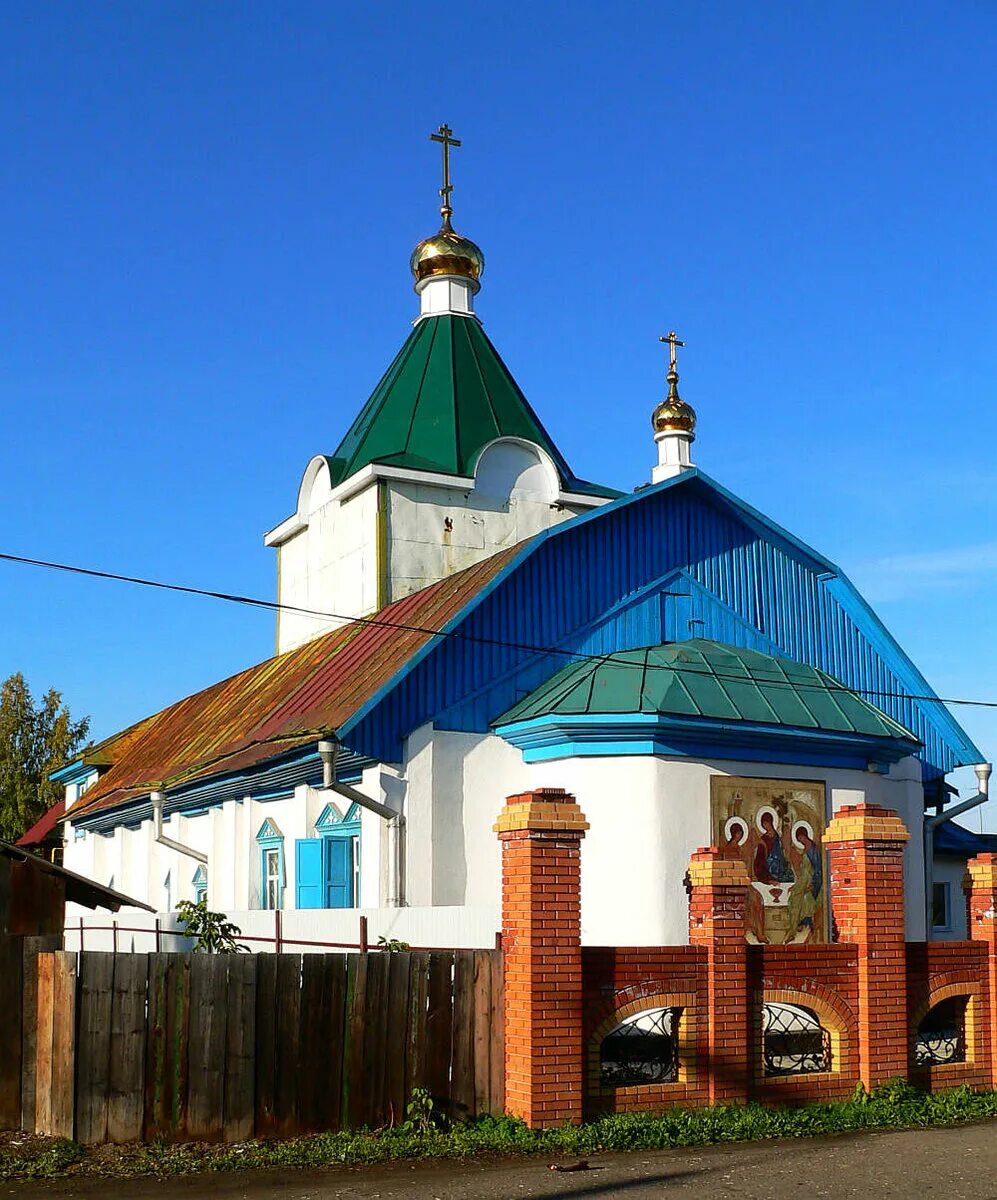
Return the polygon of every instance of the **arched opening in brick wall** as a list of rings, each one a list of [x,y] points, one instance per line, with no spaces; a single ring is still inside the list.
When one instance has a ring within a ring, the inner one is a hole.
[[[669,1083],[677,1079],[679,1066],[678,1051],[678,1034],[683,1009],[674,1007],[654,1007],[631,1015],[625,1018],[602,1038],[600,1045],[600,1086],[604,1088]]]
[[[686,1087],[694,1064],[696,1019],[693,995],[682,993],[656,993],[640,996],[617,1006],[599,1023],[590,1036],[588,1054],[588,1096],[611,1102],[608,1107],[619,1109],[633,1107],[633,1101],[648,1102],[655,1096],[665,1102]]]
[[[832,1067],[831,1033],[822,1024],[818,1015],[810,1008],[802,1005],[772,1002],[764,1004],[762,1017],[763,1062],[765,1075],[795,1075],[830,1071]]]
[[[836,1074],[847,1069],[850,1034],[850,1022],[838,1006],[822,996],[793,989],[781,988],[766,991],[759,996],[756,1011],[757,1076],[760,1082],[770,1082],[783,1078]]]
[[[979,1018],[978,1007],[979,1000],[978,989],[961,981],[934,987],[925,1002],[915,1011],[911,1025],[911,1066],[925,1068],[975,1062],[976,1044]]]

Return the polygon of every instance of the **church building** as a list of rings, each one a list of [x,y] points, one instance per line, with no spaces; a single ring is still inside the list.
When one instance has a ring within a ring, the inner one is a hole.
[[[648,482],[629,494],[577,477],[487,334],[475,310],[485,266],[482,250],[452,227],[450,150],[460,144],[443,125],[442,227],[415,248],[410,264],[419,306],[413,328],[333,453],[318,445],[284,516],[264,538],[277,557],[277,655],[130,725],[66,766],[65,867],[168,912],[182,899],[201,899],[231,915],[250,910],[463,908],[500,914],[501,871],[496,826],[508,796],[553,786],[573,793],[590,826],[581,849],[581,936],[587,945],[678,945],[688,940],[687,868],[696,848],[713,845],[749,871],[748,940],[763,944],[831,941],[834,894],[822,842],[824,828],[841,807],[866,802],[894,810],[912,834],[904,852],[907,937],[923,940],[934,895],[929,817],[945,809],[948,773],[984,758],[840,568],[694,465],[697,413],[679,393],[678,335],[669,333],[665,398],[649,402]]]

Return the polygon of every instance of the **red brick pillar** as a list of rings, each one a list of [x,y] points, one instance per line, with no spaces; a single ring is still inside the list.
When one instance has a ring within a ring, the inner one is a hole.
[[[747,971],[747,950],[745,923],[749,878],[743,863],[722,858],[716,847],[698,850],[691,858],[688,874],[690,902],[689,917],[690,944],[705,947],[707,979],[705,1030],[699,1030],[698,1070],[706,1072],[710,1104],[744,1103],[748,1096],[751,1061],[751,1028]]]
[[[558,788],[545,788],[509,798],[494,828],[502,844],[502,942],[504,954],[506,1110],[538,1129],[582,1120],[584,1048],[582,1044],[582,973],[580,931],[580,842],[588,825],[573,796]]]
[[[826,828],[823,841],[828,854],[831,904],[839,941],[856,944],[858,951],[858,1001],[859,1069],[862,1082],[868,1090],[896,1076],[907,1077],[909,1057],[907,1008],[904,882],[903,871],[904,846],[910,835],[896,812],[870,803],[843,807]]]
[[[970,884],[968,895],[969,938],[986,943],[987,948],[986,976],[987,980],[988,1018],[986,1045],[991,1087],[997,1082],[997,853],[981,853],[967,863],[967,868]]]

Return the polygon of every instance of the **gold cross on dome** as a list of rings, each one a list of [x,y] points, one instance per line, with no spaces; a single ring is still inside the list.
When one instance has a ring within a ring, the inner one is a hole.
[[[459,139],[454,138],[452,129],[446,124],[441,124],[438,131],[429,135],[431,141],[440,143],[442,147],[443,185],[439,193],[443,201],[441,212],[445,225],[449,225],[453,210],[450,201],[450,197],[453,187],[450,181],[450,146],[460,147],[462,143]]]
[[[659,337],[660,342],[668,344],[669,348],[669,368],[671,372],[677,370],[677,347],[684,347],[686,343],[678,338],[676,331],[673,330],[665,335]]]

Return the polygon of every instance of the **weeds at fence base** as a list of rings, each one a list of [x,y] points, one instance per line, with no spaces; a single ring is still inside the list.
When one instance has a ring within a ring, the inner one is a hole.
[[[487,1117],[443,1129],[405,1126],[390,1130],[329,1133],[285,1141],[244,1143],[236,1146],[155,1143],[83,1148],[70,1141],[0,1134],[0,1181],[15,1181],[83,1175],[117,1177],[168,1177],[208,1171],[362,1165],[412,1159],[458,1159],[476,1155],[590,1155],[607,1151],[650,1150],[776,1138],[809,1137],[858,1131],[943,1126],[997,1118],[997,1092],[978,1094],[964,1088],[928,1095],[897,1079],[868,1096],[860,1087],[849,1101],[789,1108],[771,1108],[755,1105],[608,1116],[584,1125],[535,1132],[513,1117]]]

